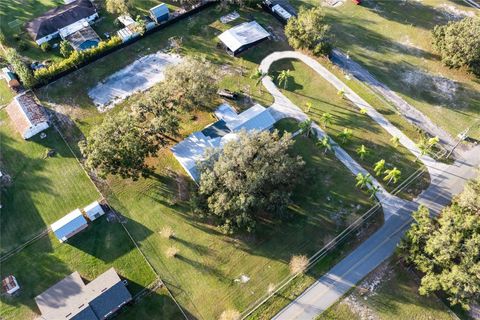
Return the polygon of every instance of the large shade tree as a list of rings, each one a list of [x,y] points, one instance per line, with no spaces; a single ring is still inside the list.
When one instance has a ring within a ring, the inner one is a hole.
[[[190,111],[209,107],[217,97],[217,90],[218,90],[216,70],[211,63],[204,59],[197,58],[185,57],[182,63],[168,67],[165,71],[165,79],[159,87],[161,92],[167,92],[171,102],[184,111]]]
[[[290,18],[285,28],[285,33],[287,37],[289,44],[296,49],[304,49],[312,51],[316,55],[325,55],[329,54],[332,48],[332,36],[330,30],[330,26],[326,23],[323,11],[320,7],[314,7],[310,9],[306,9],[302,7],[299,11],[298,16]]]
[[[401,247],[406,260],[414,265],[423,274],[419,290],[422,295],[440,291],[444,293],[452,304],[459,304],[468,310],[469,304],[480,299],[480,177],[475,180],[468,183],[464,191],[454,199],[452,205],[444,209],[438,218],[432,218],[427,208],[423,206],[413,214],[414,221],[403,242]]]
[[[449,24],[437,26],[433,29],[433,43],[435,48],[441,56],[443,63],[447,66],[455,68],[459,68],[465,66],[469,68],[474,74],[480,75],[480,17],[467,17],[461,20],[447,23]]]
[[[229,233],[239,229],[252,231],[260,215],[270,215],[277,218],[285,216],[287,208],[291,201],[291,196],[293,189],[301,180],[304,163],[300,156],[292,156],[291,151],[293,141],[290,133],[284,133],[281,137],[278,132],[271,132],[240,133],[237,139],[226,144],[221,151],[216,151],[204,162],[199,167],[201,175],[195,203],[196,211],[215,217],[219,225],[223,231]]]

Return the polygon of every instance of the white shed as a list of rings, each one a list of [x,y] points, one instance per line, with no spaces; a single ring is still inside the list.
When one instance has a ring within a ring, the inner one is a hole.
[[[71,237],[84,229],[88,226],[88,223],[79,209],[75,209],[75,210],[71,212],[62,218],[55,222],[51,224],[51,229],[60,242],[65,242]]]
[[[104,214],[106,214],[105,213],[102,207],[97,200],[84,208],[83,210],[85,214],[90,221],[92,221],[98,218]]]

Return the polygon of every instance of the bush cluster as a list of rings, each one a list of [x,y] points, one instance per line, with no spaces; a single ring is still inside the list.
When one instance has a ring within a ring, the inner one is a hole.
[[[88,61],[97,55],[119,45],[123,41],[118,37],[113,37],[107,41],[101,41],[97,47],[92,48],[81,51],[74,51],[66,58],[60,61],[53,63],[47,67],[39,69],[34,72],[34,77],[38,83],[45,83],[60,73],[64,72],[79,65]]]

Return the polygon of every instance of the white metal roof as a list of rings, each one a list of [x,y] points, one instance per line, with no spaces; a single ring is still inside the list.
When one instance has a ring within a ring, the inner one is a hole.
[[[255,21],[246,22],[236,26],[226,31],[219,35],[219,39],[228,47],[230,51],[235,52],[242,47],[249,44],[260,40],[269,37],[270,35],[266,30]]]
[[[75,210],[71,212],[62,218],[55,222],[51,224],[51,228],[54,233],[59,240],[65,237],[81,227],[87,225],[87,221],[79,209],[75,209]]]
[[[102,207],[101,206],[98,201],[95,201],[85,207],[83,209],[86,214],[90,217],[91,213],[104,212]]]
[[[283,18],[286,20],[290,19],[292,16],[288,11],[284,9],[281,5],[277,4],[272,7],[272,11],[276,12],[278,14]]]
[[[76,22],[66,26],[63,28],[59,29],[59,33],[62,39],[88,26],[90,26],[89,25],[88,21],[84,18],[80,20],[79,20]]]

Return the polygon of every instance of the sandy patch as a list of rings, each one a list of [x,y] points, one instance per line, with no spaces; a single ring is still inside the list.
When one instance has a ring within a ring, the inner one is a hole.
[[[180,63],[182,59],[179,55],[158,52],[143,57],[135,61],[131,64],[108,77],[89,90],[88,94],[100,112],[106,111],[136,92],[143,92],[164,79],[164,71],[167,66]]]
[[[476,14],[472,11],[465,11],[458,8],[456,6],[445,3],[443,3],[437,7],[446,18],[450,20],[459,20],[466,17],[472,17]]]
[[[403,82],[411,87],[415,87],[423,89],[423,91],[429,91],[432,95],[448,100],[452,100],[454,99],[458,89],[458,83],[450,79],[446,78],[441,75],[434,75],[426,73],[422,71],[416,71],[408,70],[404,72],[401,80]]]

